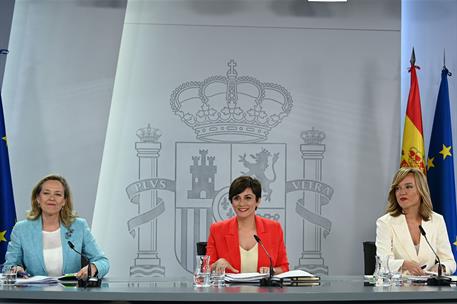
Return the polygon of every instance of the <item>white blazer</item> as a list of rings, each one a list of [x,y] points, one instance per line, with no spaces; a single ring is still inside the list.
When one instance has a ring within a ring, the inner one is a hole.
[[[424,236],[421,235],[418,254],[417,254],[408,228],[405,216],[401,215],[394,217],[389,214],[386,214],[376,220],[376,241],[377,255],[382,259],[390,255],[389,266],[391,271],[395,271],[399,270],[405,260],[411,260],[416,262],[420,265],[426,265],[425,270],[430,270],[435,264],[435,256],[425,240]],[[422,226],[425,231],[428,240],[440,259],[442,264],[446,266],[446,274],[451,274],[455,272],[456,268],[456,264],[452,253],[444,220],[442,216],[433,212],[429,221],[422,221]]]

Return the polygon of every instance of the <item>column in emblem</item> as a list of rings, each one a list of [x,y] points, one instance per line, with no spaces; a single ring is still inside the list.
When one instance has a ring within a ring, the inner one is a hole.
[[[302,251],[298,267],[317,274],[328,274],[328,268],[324,263],[321,252],[322,228],[318,225],[321,214],[321,196],[319,192],[311,191],[315,189],[316,182],[318,183],[322,181],[322,161],[325,150],[325,145],[320,143],[326,137],[324,133],[314,129],[302,132],[302,138],[305,143],[300,145],[300,151],[302,155],[303,163],[303,178],[306,182],[305,190],[303,192],[303,200],[301,203],[305,210],[307,210],[302,221],[303,236],[302,243]]]
[[[139,271],[144,276],[164,276],[164,267],[162,267],[157,248],[157,218],[154,218],[137,227],[138,251],[134,263],[130,270],[130,274],[137,276]],[[137,134],[141,141],[135,143],[135,147],[139,161],[139,180],[146,180],[158,177],[158,159],[160,155],[161,145],[157,140],[160,136],[157,129],[152,130],[149,124],[148,127],[143,129],[138,130]],[[138,214],[141,215],[146,213],[157,207],[162,201],[158,195],[158,191],[151,185],[152,190],[144,191],[139,193],[138,210]]]

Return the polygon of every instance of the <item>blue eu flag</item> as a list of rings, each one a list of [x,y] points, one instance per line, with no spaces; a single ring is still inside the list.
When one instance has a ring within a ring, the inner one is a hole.
[[[453,156],[452,133],[448,81],[447,77],[451,75],[445,66],[441,74],[441,80],[436,107],[428,157],[428,169],[427,176],[431,194],[434,210],[442,215],[445,220],[452,251],[456,259],[457,257],[457,245],[456,247],[457,225],[456,200]]]
[[[7,146],[7,141],[1,95],[0,96],[0,264],[3,264],[5,260],[5,255],[7,248],[8,241],[10,240],[10,233],[16,221],[16,214],[14,202],[12,185],[9,161]]]

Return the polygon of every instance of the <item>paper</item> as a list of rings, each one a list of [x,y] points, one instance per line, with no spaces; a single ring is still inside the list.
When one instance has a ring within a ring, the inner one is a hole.
[[[66,281],[64,282],[71,281],[76,281],[79,279],[76,277],[76,273],[67,273],[69,274],[64,274],[64,275],[57,278],[60,281]]]
[[[254,283],[259,281],[261,279],[266,278],[270,275],[267,273],[261,273],[255,272],[253,273],[232,273],[226,274],[225,280],[228,282],[237,282]],[[301,270],[292,270],[287,272],[272,276],[276,280],[282,279],[299,278],[319,278],[314,275],[308,272]]]
[[[34,277],[26,278],[18,278],[16,281],[15,285],[19,286],[28,285],[50,285],[57,284],[58,282],[57,278],[50,277],[44,276],[32,276]]]
[[[267,273],[261,273],[263,274],[256,272],[252,273],[229,273],[225,275],[225,281],[230,282],[258,282],[260,279],[269,277]]]
[[[301,270],[292,270],[287,272],[286,272],[273,276],[275,278],[282,279],[287,278],[306,277],[314,277],[316,276],[308,272]]]

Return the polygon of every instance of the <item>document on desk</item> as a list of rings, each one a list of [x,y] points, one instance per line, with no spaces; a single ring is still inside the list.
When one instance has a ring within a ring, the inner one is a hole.
[[[247,283],[254,283],[259,282],[261,278],[266,278],[269,276],[268,273],[262,273],[254,272],[252,273],[227,273],[225,276],[225,280],[226,282]]]
[[[261,273],[256,272],[252,273],[232,273],[226,274],[225,279],[227,282],[250,283],[255,283],[264,278],[268,278],[269,274],[267,273]],[[311,280],[319,280],[319,277],[312,274],[308,272],[301,270],[294,270],[286,272],[273,276],[273,280],[289,280],[293,279],[298,280],[296,279]]]
[[[282,279],[291,278],[315,278],[316,276],[310,273],[303,270],[297,269],[299,270],[293,270],[282,273],[274,276],[274,278]]]
[[[18,286],[37,285],[53,285],[58,283],[58,279],[53,277],[43,276],[33,276],[29,278],[18,278],[16,281],[15,285]]]

